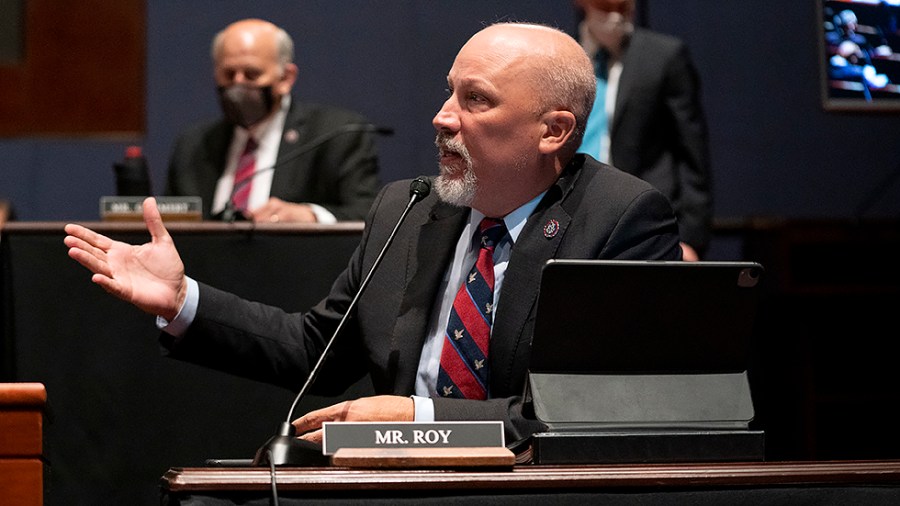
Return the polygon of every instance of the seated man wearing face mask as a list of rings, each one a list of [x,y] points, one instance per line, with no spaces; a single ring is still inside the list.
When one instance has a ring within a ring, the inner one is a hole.
[[[290,93],[299,71],[293,62],[293,41],[283,29],[263,20],[247,19],[235,22],[217,34],[212,43],[214,74],[224,118],[190,129],[179,136],[169,163],[166,195],[202,197],[204,219],[247,219],[272,222],[282,221],[332,223],[341,220],[363,220],[380,186],[373,128],[361,115],[337,108],[293,101]]]

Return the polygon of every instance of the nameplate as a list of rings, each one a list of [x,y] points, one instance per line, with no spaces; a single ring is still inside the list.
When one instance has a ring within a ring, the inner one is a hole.
[[[490,422],[323,422],[323,454],[332,455],[338,450],[344,448],[461,448],[484,447],[505,447],[503,425],[500,421]]]
[[[147,196],[103,196],[100,200],[100,216],[103,221],[133,221],[142,220],[143,214],[142,204]],[[194,196],[184,197],[170,196],[168,197],[155,197],[157,205],[163,220],[199,221],[202,217],[202,198]]]

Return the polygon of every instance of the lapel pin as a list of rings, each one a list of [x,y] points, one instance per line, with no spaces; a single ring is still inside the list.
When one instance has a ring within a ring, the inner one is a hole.
[[[286,130],[283,136],[284,141],[288,143],[292,144],[298,141],[299,137],[299,132],[295,129],[291,128],[291,129]]]
[[[551,239],[555,237],[559,231],[560,225],[558,221],[554,219],[550,219],[543,227],[543,234],[547,239]]]

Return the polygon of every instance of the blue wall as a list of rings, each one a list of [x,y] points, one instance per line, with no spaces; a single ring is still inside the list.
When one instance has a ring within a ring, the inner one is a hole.
[[[237,0],[147,1],[147,133],[139,139],[49,138],[0,139],[0,197],[11,199],[21,220],[97,220],[99,196],[115,193],[111,164],[120,158],[127,143],[142,143],[150,162],[155,189],[163,186],[166,162],[176,133],[188,124],[217,115],[209,57],[209,41],[216,31],[236,18],[261,16],[285,27],[296,38],[300,76],[296,91],[300,99],[342,105],[362,112],[374,123],[395,128],[396,135],[379,139],[383,181],[437,172],[431,118],[444,99],[445,76],[460,45],[484,24],[499,20],[534,20],[571,30],[575,22],[570,0],[309,0],[299,1],[259,0],[252,3]],[[727,2],[650,0],[646,8],[651,27],[687,39],[704,82],[704,100],[710,124],[717,218],[769,215],[788,217],[854,217],[858,206],[900,166],[900,114],[886,115],[826,113],[821,109],[817,52],[818,24],[814,2]],[[900,216],[900,182],[893,183],[872,207],[868,216]]]

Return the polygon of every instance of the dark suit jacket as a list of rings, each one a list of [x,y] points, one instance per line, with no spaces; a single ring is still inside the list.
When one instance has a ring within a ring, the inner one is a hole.
[[[624,52],[613,121],[610,127],[610,162],[614,166],[648,181],[668,197],[675,210],[682,239],[703,254],[710,241],[712,214],[712,191],[707,127],[700,96],[700,82],[684,43],[674,37],[636,28]]]
[[[304,202],[318,204],[329,210],[338,220],[363,220],[380,186],[378,179],[378,163],[373,134],[368,132],[343,132],[304,154],[291,158],[297,152],[306,148],[310,142],[347,124],[368,123],[360,115],[340,108],[303,103],[293,100],[287,116],[274,171],[270,195],[289,202]],[[177,140],[169,164],[166,194],[180,196],[201,196],[204,220],[213,218],[210,211],[217,181],[224,171],[228,148],[232,138],[234,127],[223,119],[187,130]]]
[[[668,201],[648,183],[578,154],[555,185],[551,187],[530,218],[513,246],[490,343],[490,399],[483,401],[435,398],[435,413],[438,420],[504,420],[508,441],[517,441],[542,427],[522,415],[522,401],[542,265],[550,258],[643,259],[680,259],[676,221]],[[412,209],[342,332],[314,385],[313,393],[336,396],[369,372],[377,394],[413,395],[419,360],[439,285],[453,256],[454,247],[469,215],[468,209],[442,204],[433,193]],[[329,296],[306,314],[286,314],[278,308],[251,302],[202,284],[196,319],[176,346],[163,336],[172,356],[235,374],[299,390],[322,351],[409,200],[409,180],[390,184],[380,193],[368,217],[362,240],[344,273],[337,279]],[[551,218],[559,221],[560,232],[550,239],[541,230]]]

